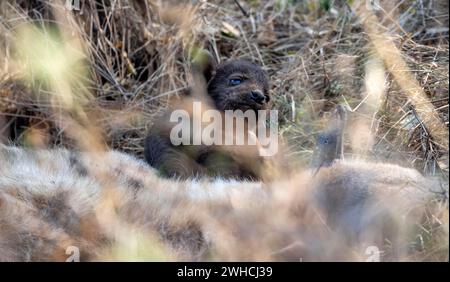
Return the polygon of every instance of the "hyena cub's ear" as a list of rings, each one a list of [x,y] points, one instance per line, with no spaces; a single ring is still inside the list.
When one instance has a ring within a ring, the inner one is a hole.
[[[329,121],[327,126],[318,136],[316,140],[316,145],[313,154],[312,160],[310,165],[312,169],[313,168],[318,170],[322,167],[330,166],[334,160],[342,158],[343,154],[343,138],[346,122],[346,110],[344,106],[338,105],[332,114]]]
[[[215,74],[215,71],[217,66],[217,62],[211,54],[207,51],[203,49],[199,49],[193,56],[192,65],[192,69],[196,74],[200,74],[205,79],[205,83],[208,84],[209,82]]]

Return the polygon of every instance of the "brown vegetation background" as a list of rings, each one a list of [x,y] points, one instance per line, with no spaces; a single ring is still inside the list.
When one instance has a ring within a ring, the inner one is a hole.
[[[308,161],[311,155],[315,136],[332,108],[339,103],[347,105],[350,110],[350,122],[345,145],[347,155],[413,166],[428,174],[448,174],[448,112],[449,63],[448,42],[448,1],[434,0],[371,1],[380,4],[379,8],[368,5],[368,1],[306,0],[196,1],[80,0],[80,9],[68,9],[67,1],[11,0],[0,2],[0,135],[3,142],[40,147],[75,146],[74,140],[86,149],[100,146],[122,150],[141,157],[143,150],[143,140],[154,116],[168,105],[169,99],[176,99],[191,83],[190,71],[191,63],[202,50],[208,50],[218,62],[231,58],[246,57],[260,64],[269,72],[272,82],[273,108],[280,111],[280,136],[289,144],[289,155],[300,164]],[[24,27],[32,27],[32,32],[24,32]]]

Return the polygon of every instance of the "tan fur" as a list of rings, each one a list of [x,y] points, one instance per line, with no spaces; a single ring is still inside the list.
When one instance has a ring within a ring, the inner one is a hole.
[[[438,182],[425,178],[413,170],[392,165],[350,161],[340,161],[313,174],[307,170],[288,179],[265,184],[254,182],[223,180],[208,181],[199,179],[173,180],[159,178],[154,169],[131,156],[117,152],[80,153],[63,150],[34,150],[0,145],[0,261],[63,261],[68,258],[67,249],[72,245],[80,249],[80,260],[99,260],[149,259],[190,260],[366,260],[365,248],[374,244],[383,251],[382,260],[409,260],[413,251],[407,243],[412,231],[422,219],[435,195],[429,192],[430,187],[441,188]],[[148,241],[152,247],[145,249],[154,256],[137,255],[130,258],[115,250],[129,250],[129,243],[135,239],[139,242]],[[163,257],[157,252],[162,249]]]

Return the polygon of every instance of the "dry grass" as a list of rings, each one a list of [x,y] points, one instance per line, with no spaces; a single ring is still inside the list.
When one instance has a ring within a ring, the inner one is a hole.
[[[191,1],[181,4],[177,1],[102,0],[81,2],[81,11],[70,11],[62,5],[66,1],[10,0],[0,2],[0,141],[39,147],[76,146],[86,150],[113,148],[141,157],[143,152],[143,140],[154,117],[191,84],[190,63],[200,50],[208,50],[219,62],[228,58],[247,57],[261,64],[269,73],[272,80],[273,108],[279,110],[281,136],[289,145],[288,154],[298,166],[307,163],[311,155],[315,136],[328,112],[337,104],[344,103],[351,109],[350,124],[346,146],[348,157],[364,158],[395,163],[409,167],[413,166],[427,174],[448,176],[448,95],[449,85],[448,2],[429,0],[380,1],[383,9],[373,11],[365,9],[364,1],[264,0],[236,1]]]

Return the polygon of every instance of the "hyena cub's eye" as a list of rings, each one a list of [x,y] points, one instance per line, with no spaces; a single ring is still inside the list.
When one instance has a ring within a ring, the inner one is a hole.
[[[229,85],[232,86],[236,86],[242,83],[242,79],[238,78],[233,78],[229,80]]]

